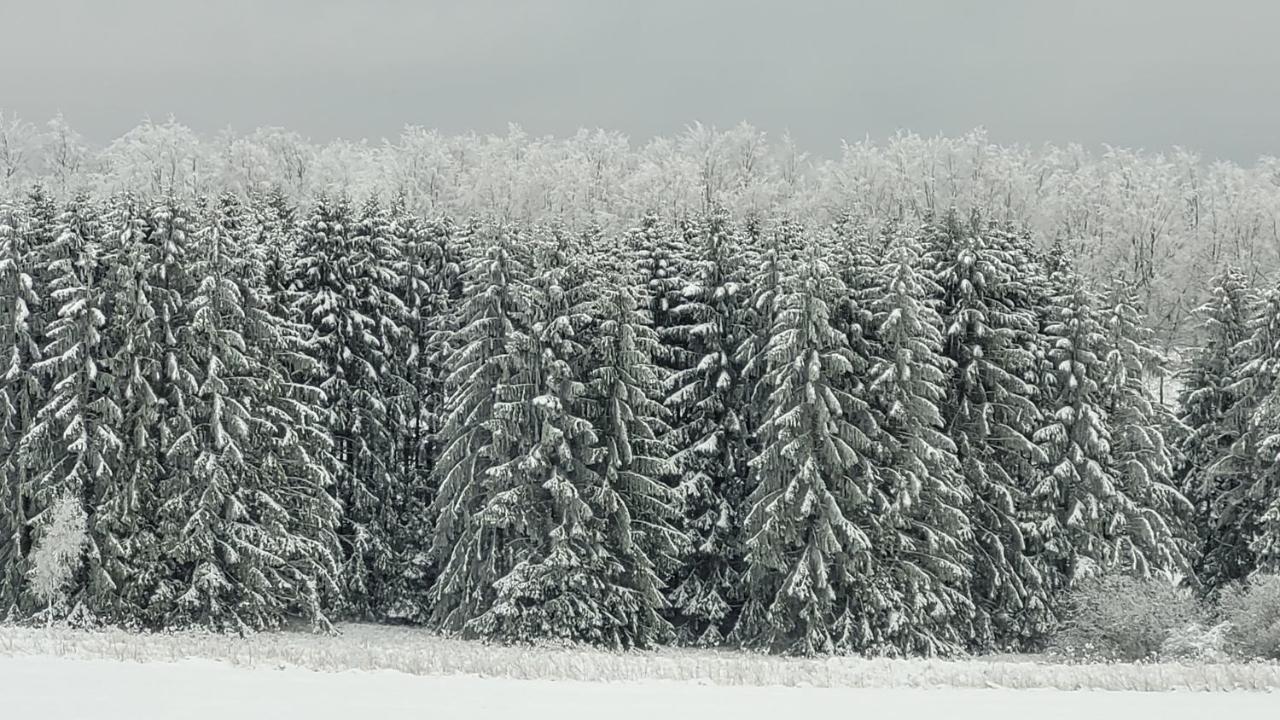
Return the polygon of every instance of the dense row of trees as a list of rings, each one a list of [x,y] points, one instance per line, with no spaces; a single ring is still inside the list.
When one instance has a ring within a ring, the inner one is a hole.
[[[1257,301],[1238,272],[1224,277],[1207,311],[1209,339],[1193,364],[1184,424],[1152,391],[1163,365],[1132,282],[1091,289],[1062,243],[1040,252],[1026,234],[972,214],[871,227],[852,214],[818,225],[709,207],[673,221],[648,213],[630,229],[480,216],[462,223],[417,214],[403,197],[357,204],[338,194],[299,206],[278,190],[187,201],[174,194],[54,197],[38,188],[0,207],[0,601],[15,617],[40,610],[29,580],[51,509],[73,500],[84,511],[87,540],[63,610],[84,621],[227,629],[270,628],[299,615],[322,627],[339,618],[414,622],[482,638],[578,640],[625,648],[666,643],[737,644],[787,652],[938,653],[1036,645],[1053,626],[1063,591],[1091,573],[1184,574],[1212,586],[1274,564],[1280,540],[1274,393],[1280,300]]]
[[[719,204],[736,216],[799,216],[824,227],[844,215],[857,216],[872,232],[891,222],[916,223],[954,208],[1032,231],[1036,237],[1066,241],[1084,276],[1104,280],[1121,273],[1135,288],[1162,349],[1171,350],[1193,340],[1193,309],[1209,298],[1209,278],[1233,263],[1255,283],[1280,266],[1280,162],[1266,157],[1249,166],[1206,161],[1185,150],[1157,153],[1047,145],[1035,148],[994,144],[980,131],[953,138],[901,134],[882,143],[861,140],[835,149],[829,159],[808,158],[788,137],[772,138],[746,125],[720,131],[696,125],[677,135],[637,143],[616,132],[584,131],[565,138],[533,137],[516,128],[497,136],[447,135],[414,126],[386,142],[311,142],[293,132],[275,128],[202,137],[177,122],[147,122],[98,147],[91,147],[62,117],[42,126],[0,111],[0,195],[21,193],[38,181],[61,200],[85,189],[102,198],[119,192],[172,193],[187,203],[228,190],[243,193],[277,185],[292,203],[308,207],[319,193],[354,197],[403,195],[407,209],[421,217],[493,217],[518,223],[561,221],[576,228],[594,224],[615,235],[639,224],[645,213],[656,212],[669,223]]]

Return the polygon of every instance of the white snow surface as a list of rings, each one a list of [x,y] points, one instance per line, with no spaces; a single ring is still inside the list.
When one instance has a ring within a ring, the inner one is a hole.
[[[1146,691],[1280,691],[1280,663],[1097,663],[1063,664],[1044,657],[1020,656],[898,660],[860,657],[788,658],[744,652],[663,648],[652,652],[613,652],[581,647],[509,647],[444,637],[421,628],[344,624],[333,634],[288,631],[253,634],[246,637],[195,631],[138,633],[115,629],[89,631],[60,627],[27,627],[0,624],[0,658],[57,657],[72,660],[128,661],[149,666],[190,660],[216,661],[230,668],[257,670],[285,668],[329,673],[390,671],[428,678],[463,676],[520,681],[701,684],[736,687],[867,689],[977,689]],[[0,720],[7,718],[0,692]]]
[[[1160,693],[1088,691],[883,688],[808,688],[721,686],[669,681],[604,683],[449,676],[417,676],[396,671],[350,671],[326,673],[296,668],[244,668],[207,660],[138,663],[74,657],[16,656],[0,658],[0,692],[6,717],[49,720],[176,719],[204,720],[305,718],[312,720],[367,718],[503,718],[572,720],[583,718],[618,720],[691,717],[750,718],[828,717],[929,718],[1000,720],[1157,717],[1161,720],[1272,717],[1280,703],[1275,694],[1255,692],[1199,693],[1178,691]]]

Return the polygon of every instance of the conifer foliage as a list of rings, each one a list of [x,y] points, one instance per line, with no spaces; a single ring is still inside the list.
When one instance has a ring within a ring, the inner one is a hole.
[[[1256,530],[1257,515],[1248,491],[1252,481],[1254,438],[1248,427],[1255,399],[1238,380],[1245,366],[1249,324],[1257,299],[1248,277],[1231,268],[1214,279],[1211,299],[1197,310],[1202,322],[1201,344],[1187,369],[1182,399],[1183,421],[1190,430],[1182,448],[1189,462],[1183,487],[1194,505],[1200,546],[1195,577],[1209,590],[1246,576],[1254,570],[1255,560],[1250,544]]]
[[[835,621],[867,566],[871,539],[850,517],[862,513],[869,499],[857,477],[865,470],[869,439],[848,419],[859,403],[846,389],[854,367],[848,340],[832,326],[832,308],[846,289],[813,247],[781,302],[768,347],[769,412],[759,431],[764,451],[752,461],[755,484],[746,518],[749,599],[740,621],[739,636],[749,644],[773,650],[805,654],[834,651],[838,641]]]
[[[307,195],[296,183],[204,198],[175,186],[62,198],[40,190],[0,199],[0,618],[247,632],[303,621],[325,631],[337,620],[417,622],[447,633],[507,642],[582,642],[620,649],[676,644],[734,645],[787,653],[937,654],[1039,646],[1055,623],[1062,593],[1093,572],[1185,576],[1208,591],[1280,564],[1280,289],[1258,297],[1241,271],[1217,278],[1178,410],[1159,401],[1150,382],[1167,368],[1131,282],[1100,288],[1073,271],[1068,241],[1038,255],[1032,236],[973,217],[882,223],[849,211],[831,228],[721,206],[710,168],[701,213],[648,212],[625,234],[605,212],[549,218],[518,203],[470,218],[420,215],[444,195],[405,184],[392,196]]]
[[[681,642],[719,645],[740,601],[742,562],[741,514],[746,491],[748,429],[743,424],[744,399],[747,394],[737,353],[748,331],[744,309],[750,298],[744,283],[740,243],[726,211],[714,208],[690,228],[690,278],[673,313],[675,324],[669,335],[684,362],[671,376],[666,404],[671,414],[672,460],[680,473],[679,488],[684,507],[684,525],[691,547],[673,583],[671,599]]]
[[[1045,574],[1048,512],[1029,501],[1045,457],[1032,438],[1042,421],[1034,383],[1027,381],[1028,370],[1036,365],[1035,351],[1021,341],[1038,334],[1037,308],[1027,304],[1027,285],[1036,279],[1022,269],[1022,260],[1003,243],[1000,231],[975,223],[967,227],[952,215],[928,234],[928,265],[933,273],[944,327],[944,354],[952,368],[947,400],[944,405],[944,424],[956,447],[960,470],[971,497],[966,510],[973,528],[970,596],[976,608],[975,642],[979,647],[1017,645],[1041,635],[1052,622],[1049,580]]]

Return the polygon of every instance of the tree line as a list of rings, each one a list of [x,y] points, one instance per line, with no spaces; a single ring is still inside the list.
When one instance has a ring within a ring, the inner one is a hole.
[[[624,648],[666,643],[740,646],[792,653],[936,654],[1038,646],[1054,628],[1064,593],[1082,579],[1109,572],[1180,578],[1207,591],[1274,565],[1280,548],[1275,381],[1280,300],[1257,298],[1239,272],[1224,274],[1203,313],[1205,342],[1191,365],[1181,412],[1160,401],[1151,380],[1166,371],[1132,282],[1095,287],[1075,269],[1068,243],[1039,247],[1031,234],[972,213],[870,227],[854,214],[816,225],[793,216],[740,214],[714,204],[671,221],[654,211],[623,232],[588,224],[420,216],[403,198],[324,196],[300,207],[279,190],[203,198],[77,195],[62,203],[39,187],[0,208],[0,604],[12,619],[41,611],[28,586],[48,513],[69,497],[86,516],[86,544],[61,613],[77,622],[240,631],[275,628],[299,616],[322,630],[338,619],[417,623],[466,636],[514,641],[567,640]]]
[[[403,195],[407,209],[423,217],[492,217],[520,223],[596,224],[609,233],[624,233],[652,211],[671,223],[719,204],[735,216],[792,216],[825,226],[848,214],[858,216],[873,232],[894,221],[915,224],[954,208],[1067,243],[1082,275],[1103,281],[1121,276],[1134,285],[1161,348],[1168,352],[1194,342],[1194,310],[1209,297],[1209,279],[1233,264],[1257,284],[1280,267],[1280,162],[1268,156],[1249,163],[1217,161],[1177,147],[1164,151],[1048,144],[1001,144],[980,129],[954,137],[900,133],[879,140],[857,139],[832,148],[806,148],[787,135],[773,136],[747,124],[718,129],[696,123],[667,137],[633,138],[606,130],[583,130],[564,137],[538,136],[511,125],[505,132],[449,134],[415,125],[384,139],[319,141],[279,127],[201,134],[173,119],[146,120],[117,137],[83,138],[61,115],[42,125],[0,110],[0,195],[16,195],[38,182],[63,201],[82,188],[101,198],[122,192],[173,194],[187,203],[228,190],[243,194],[278,185],[291,202],[308,207],[320,193],[353,197]]]

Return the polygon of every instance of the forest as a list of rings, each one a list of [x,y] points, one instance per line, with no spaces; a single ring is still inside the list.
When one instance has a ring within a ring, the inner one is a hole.
[[[1249,168],[1177,154],[996,146],[982,134],[847,144],[837,160],[819,161],[746,125],[721,132],[701,126],[639,146],[602,130],[565,137],[447,135],[412,127],[387,143],[314,143],[277,128],[205,139],[173,121],[144,124],[94,151],[59,117],[42,127],[0,114],[0,614],[14,620],[53,615],[77,624],[251,632],[303,621],[322,632],[341,619],[420,624],[450,634],[511,642],[566,641],[629,649],[667,644],[744,647],[791,654],[937,655],[1040,647],[1059,622],[1064,595],[1085,579],[1112,574],[1166,579],[1207,595],[1280,566],[1280,261],[1280,164],[1266,158]]]

